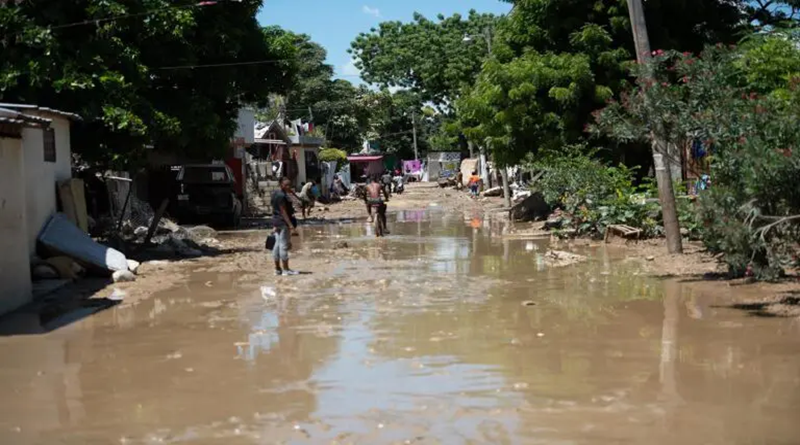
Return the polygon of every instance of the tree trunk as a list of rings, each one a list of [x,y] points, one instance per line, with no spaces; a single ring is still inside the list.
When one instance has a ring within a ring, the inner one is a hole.
[[[506,208],[511,208],[511,195],[510,188],[509,184],[508,171],[506,167],[500,168],[500,172],[502,183],[504,199],[504,204]]]

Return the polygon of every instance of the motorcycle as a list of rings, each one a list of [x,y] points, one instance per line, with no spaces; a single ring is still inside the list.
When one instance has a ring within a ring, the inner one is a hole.
[[[393,193],[398,194],[402,194],[404,191],[404,178],[401,176],[397,176],[393,178]]]

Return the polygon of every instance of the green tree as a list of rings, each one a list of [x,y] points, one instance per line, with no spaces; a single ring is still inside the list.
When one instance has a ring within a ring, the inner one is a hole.
[[[250,0],[203,5],[193,1],[171,2],[164,0],[117,1],[85,0],[70,2],[45,0],[37,2],[15,2],[0,8],[0,98],[5,101],[30,103],[77,112],[85,118],[84,124],[74,131],[76,150],[88,160],[125,165],[142,161],[141,148],[151,143],[158,149],[187,153],[193,156],[220,155],[233,134],[237,110],[244,104],[255,103],[286,87],[289,74],[287,70],[264,64],[225,66],[230,63],[283,59],[286,53],[262,39],[255,16],[261,2]]]
[[[496,25],[498,18],[490,14],[480,14],[472,10],[466,18],[456,14],[450,17],[438,16],[438,21],[429,20],[417,12],[411,24],[394,21],[380,23],[378,28],[361,34],[352,42],[350,51],[365,81],[384,87],[399,87],[413,91],[423,100],[441,106],[452,102],[457,98],[462,87],[473,82],[487,53],[487,46],[482,41],[478,44],[465,44],[464,36],[481,36]]]
[[[441,121],[442,116],[429,107],[424,107],[420,95],[408,90],[402,90],[392,93],[386,90],[371,94],[368,104],[371,110],[371,128],[367,138],[377,142],[384,153],[396,154],[403,159],[414,159],[413,134],[414,124],[416,121],[418,151],[421,157],[431,149],[431,137],[436,134]]]
[[[518,162],[529,153],[542,149],[554,149],[580,139],[578,104],[588,97],[591,102],[596,94],[603,94],[603,90],[596,90],[589,58],[584,55],[562,54],[540,54],[531,52],[506,64],[495,60],[487,62],[473,89],[457,103],[457,110],[461,118],[476,125],[466,127],[465,133],[474,140],[479,141],[491,150],[495,160],[502,165],[510,165]]]
[[[264,28],[264,35],[268,42],[275,41],[285,44],[291,55],[291,61],[287,62],[287,67],[293,74],[290,80],[290,85],[285,95],[271,98],[269,107],[262,111],[259,117],[268,121],[282,115],[289,119],[302,119],[313,122],[331,145],[351,149],[359,147],[369,126],[369,109],[363,105],[369,90],[363,86],[357,87],[348,81],[340,79],[333,79],[334,73],[333,67],[325,62],[327,55],[326,50],[307,35],[294,33],[277,27]]]
[[[800,118],[800,77],[787,78],[784,84],[774,84],[775,90],[785,91],[783,95],[759,95],[751,87],[764,88],[758,65],[754,73],[742,53],[720,47],[707,49],[700,57],[674,52],[659,53],[648,68],[655,78],[641,83],[619,102],[613,102],[597,116],[596,130],[620,140],[662,140],[678,143],[693,139],[704,141],[711,147],[712,188],[701,195],[700,206],[701,238],[710,251],[720,254],[733,277],[752,273],[761,278],[774,278],[782,274],[784,267],[797,261],[797,243],[800,239],[800,191],[796,185],[796,178],[800,176],[800,160],[797,149],[800,138],[800,130],[796,124]],[[773,48],[772,43],[766,42],[762,47]],[[755,85],[748,84],[748,79],[756,79]]]

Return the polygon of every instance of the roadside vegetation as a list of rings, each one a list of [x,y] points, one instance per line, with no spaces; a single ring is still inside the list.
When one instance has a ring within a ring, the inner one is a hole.
[[[779,277],[787,267],[796,266],[800,228],[800,164],[796,146],[800,138],[800,48],[796,1],[708,0],[646,3],[649,37],[655,56],[648,66],[637,66],[626,1],[614,0],[512,0],[513,11],[504,16],[477,13],[429,18],[416,14],[410,22],[388,21],[354,37],[350,51],[368,87],[337,78],[324,48],[305,35],[258,24],[259,0],[201,2],[156,0],[128,1],[87,0],[79,2],[50,1],[6,3],[0,10],[0,101],[30,103],[78,112],[85,120],[73,133],[75,152],[86,162],[132,170],[142,163],[148,150],[181,152],[196,156],[217,155],[228,147],[239,108],[252,105],[261,119],[301,119],[314,124],[314,134],[326,139],[325,159],[341,161],[344,154],[359,149],[366,138],[377,143],[381,150],[407,160],[413,156],[413,131],[416,127],[420,155],[432,151],[484,152],[499,166],[522,165],[541,174],[533,187],[542,192],[549,204],[562,210],[566,227],[583,236],[600,236],[610,224],[624,224],[640,228],[645,236],[660,236],[663,230],[652,174],[651,146],[656,139],[678,147],[699,141],[710,163],[711,186],[695,200],[678,198],[680,223],[685,235],[700,240],[728,266],[731,276]],[[636,80],[642,69],[654,74],[646,84]]]

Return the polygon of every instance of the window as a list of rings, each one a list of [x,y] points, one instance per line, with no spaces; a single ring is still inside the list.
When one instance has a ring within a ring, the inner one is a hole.
[[[43,130],[44,161],[49,162],[56,163],[56,152],[55,133],[54,129],[51,128]]]

